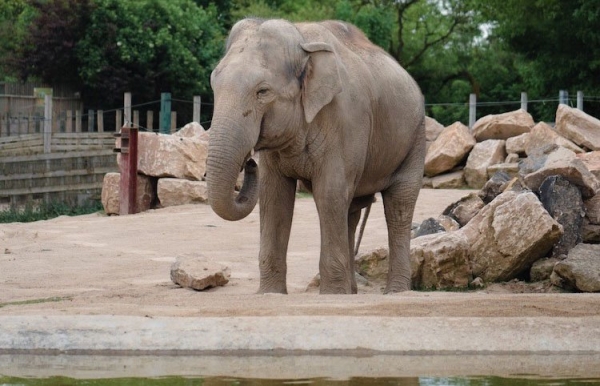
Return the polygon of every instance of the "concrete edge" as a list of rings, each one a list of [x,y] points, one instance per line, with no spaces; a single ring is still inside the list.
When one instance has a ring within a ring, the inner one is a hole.
[[[79,354],[120,353],[142,354],[225,353],[308,353],[361,355],[386,354],[432,354],[451,353],[474,354],[555,354],[600,353],[600,317],[568,317],[470,318],[461,317],[447,318],[437,317],[423,318],[324,316],[228,317],[161,317],[105,316],[80,315],[76,316],[0,316],[0,353],[75,353]]]

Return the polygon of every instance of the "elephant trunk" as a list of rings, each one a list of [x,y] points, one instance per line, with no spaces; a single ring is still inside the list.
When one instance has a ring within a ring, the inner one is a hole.
[[[236,221],[244,218],[251,213],[256,205],[258,197],[258,170],[256,162],[248,157],[258,138],[253,138],[252,132],[243,129],[239,129],[235,122],[231,122],[227,119],[221,119],[213,117],[208,153],[206,178],[207,182],[209,202],[214,212],[225,220]],[[239,173],[244,169],[244,182],[240,191],[236,196],[235,187]]]

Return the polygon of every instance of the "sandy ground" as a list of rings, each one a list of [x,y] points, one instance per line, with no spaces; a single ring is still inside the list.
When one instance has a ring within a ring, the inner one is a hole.
[[[379,288],[361,286],[357,296],[321,296],[314,292],[306,292],[307,285],[318,271],[319,233],[316,209],[311,198],[299,198],[296,203],[293,226],[288,255],[288,295],[255,295],[258,285],[258,266],[257,262],[259,234],[258,209],[241,222],[228,222],[218,218],[207,205],[188,205],[154,210],[135,215],[109,217],[96,214],[23,224],[0,224],[0,315],[111,315],[176,317],[181,316],[225,316],[368,315],[412,317],[428,316],[443,317],[500,317],[521,316],[580,317],[600,315],[600,296],[592,294],[517,294],[508,286],[493,286],[481,291],[465,293],[439,292],[410,292],[389,296],[382,296]],[[200,255],[231,268],[231,281],[226,286],[200,292],[179,288],[170,281],[170,267],[177,255]],[[421,190],[414,220],[419,221],[440,214],[447,205],[470,192],[462,190]],[[367,251],[388,244],[382,204],[380,200],[373,206],[360,250]]]

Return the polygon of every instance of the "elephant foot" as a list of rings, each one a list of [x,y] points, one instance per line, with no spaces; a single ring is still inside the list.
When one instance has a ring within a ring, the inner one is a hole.
[[[325,286],[321,282],[320,289],[320,294],[357,294],[357,290],[355,287],[349,286]]]
[[[390,294],[403,292],[410,291],[410,284],[406,283],[388,283],[384,291],[384,294]]]

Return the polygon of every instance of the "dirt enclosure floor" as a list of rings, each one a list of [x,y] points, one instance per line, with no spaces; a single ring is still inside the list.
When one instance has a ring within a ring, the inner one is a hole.
[[[60,218],[32,223],[0,224],[0,315],[99,315],[191,317],[334,315],[408,317],[436,316],[445,317],[509,317],[513,316],[582,317],[600,315],[600,294],[514,294],[520,290],[507,285],[494,285],[477,292],[462,293],[442,292],[410,292],[387,296],[381,295],[380,288],[360,286],[358,296],[321,296],[314,292],[306,292],[307,285],[318,272],[319,230],[316,208],[311,198],[298,198],[296,204],[288,257],[288,296],[255,294],[258,287],[259,209],[245,219],[237,222],[228,222],[215,215],[208,205],[188,205],[154,210],[135,215],[109,217],[98,214]],[[177,256],[186,254],[202,255],[208,259],[231,267],[231,280],[226,286],[200,292],[179,288],[170,281],[170,267]],[[470,192],[462,190],[424,190],[420,194],[414,220],[418,222],[441,213],[446,206]],[[361,253],[387,244],[387,235],[381,199],[373,205],[361,246]]]

